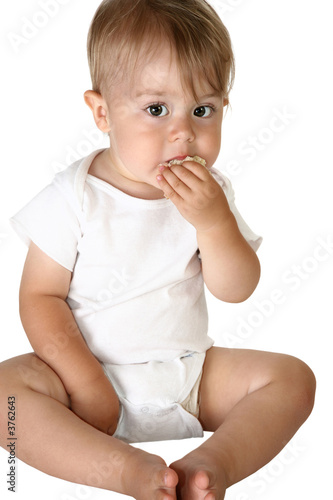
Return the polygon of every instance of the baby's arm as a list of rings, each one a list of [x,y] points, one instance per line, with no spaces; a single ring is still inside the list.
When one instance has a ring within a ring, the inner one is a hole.
[[[256,254],[240,233],[235,218],[231,212],[220,224],[205,231],[197,231],[197,236],[198,244],[202,261],[202,270],[205,283],[207,287],[211,292],[216,297],[227,302],[240,302],[246,300],[252,293],[256,287],[260,276],[260,265]]]
[[[259,261],[255,253],[240,233],[236,220],[231,211],[223,190],[207,169],[202,165],[192,161],[187,161],[182,165],[173,165],[168,168],[164,165],[160,166],[160,174],[157,179],[166,196],[173,202],[183,216],[196,228],[198,245],[202,261],[202,270],[205,283],[212,294],[221,300],[228,302],[240,302],[248,298],[257,286],[260,274],[260,266]]]
[[[115,391],[106,376],[100,364],[90,351],[81,334],[66,300],[71,279],[71,272],[54,261],[38,248],[35,244],[31,242],[23,272],[20,290],[20,312],[22,323],[31,344],[36,354],[52,368],[60,378],[71,400],[71,409],[81,418],[98,429],[111,434],[115,431],[118,419],[119,403]]]

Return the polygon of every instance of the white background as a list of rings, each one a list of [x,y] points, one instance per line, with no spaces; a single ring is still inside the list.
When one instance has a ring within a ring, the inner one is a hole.
[[[228,173],[234,185],[238,207],[252,228],[265,237],[259,253],[262,264],[262,280],[254,294],[245,304],[224,305],[209,297],[211,334],[219,345],[283,352],[300,357],[310,365],[317,376],[318,386],[315,410],[285,451],[262,471],[231,488],[226,495],[227,500],[259,500],[332,498],[331,465],[327,453],[332,451],[332,390],[333,374],[331,358],[333,249],[322,244],[333,240],[332,213],[332,94],[333,82],[331,66],[333,43],[329,0],[271,0],[215,0],[213,4],[222,16],[233,40],[237,67],[235,87],[231,95],[232,108],[225,117],[223,145],[218,167]],[[1,312],[0,361],[31,350],[19,321],[17,295],[26,249],[8,227],[8,219],[52,179],[55,172],[75,159],[105,144],[94,132],[95,126],[82,94],[90,85],[85,49],[88,26],[100,1],[53,0],[58,7],[52,14],[45,14],[42,0],[1,2],[1,115],[0,254],[0,304]],[[126,498],[120,495],[91,488],[79,489],[76,485],[47,476],[19,461],[16,499],[23,500],[33,495],[34,499],[65,500]],[[148,450],[161,454],[169,463],[199,444],[200,439],[143,446]],[[0,497],[14,498],[7,490],[6,480],[8,452],[0,449]],[[42,453],[43,445],[36,434],[35,443]],[[28,29],[27,20],[39,26]],[[277,121],[274,117],[282,114],[285,119]]]

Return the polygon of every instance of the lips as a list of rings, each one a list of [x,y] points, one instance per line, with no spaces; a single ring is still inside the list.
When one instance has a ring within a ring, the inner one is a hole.
[[[169,163],[170,161],[177,160],[181,161],[185,160],[185,158],[189,155],[186,155],[182,156],[177,156],[166,161],[168,162],[165,163]]]
[[[167,162],[162,164],[165,167],[170,167],[173,165],[182,165],[184,161],[190,161],[198,163],[203,166],[207,168],[207,164],[206,161],[202,158],[196,155],[192,157],[190,156],[182,156],[176,157],[172,159]]]

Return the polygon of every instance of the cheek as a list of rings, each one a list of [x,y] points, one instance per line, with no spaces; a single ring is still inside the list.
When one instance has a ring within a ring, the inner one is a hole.
[[[140,133],[136,128],[129,124],[125,127],[117,130],[113,137],[118,157],[119,157],[124,165],[129,168],[141,168],[146,166],[146,165],[154,154],[155,143],[151,141],[152,136]]]
[[[132,145],[135,140],[136,134],[135,129],[131,120],[118,120],[111,124],[109,136],[110,136],[110,146],[120,154],[126,154],[130,153],[132,149]]]
[[[221,132],[216,130],[217,129],[212,129],[214,130],[207,131],[207,134],[205,134],[204,142],[204,146],[206,153],[206,160],[209,165],[213,165],[218,157],[221,145]]]

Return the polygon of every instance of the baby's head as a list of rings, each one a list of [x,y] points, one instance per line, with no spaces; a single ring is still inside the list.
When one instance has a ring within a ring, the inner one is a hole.
[[[203,0],[104,0],[98,9],[91,24],[88,39],[88,58],[92,80],[93,90],[104,96],[124,78],[135,78],[135,71],[138,65],[157,54],[161,43],[167,40],[177,60],[184,86],[196,97],[196,82],[204,78],[215,91],[224,97],[226,103],[234,78],[234,59],[229,34],[215,11]]]

